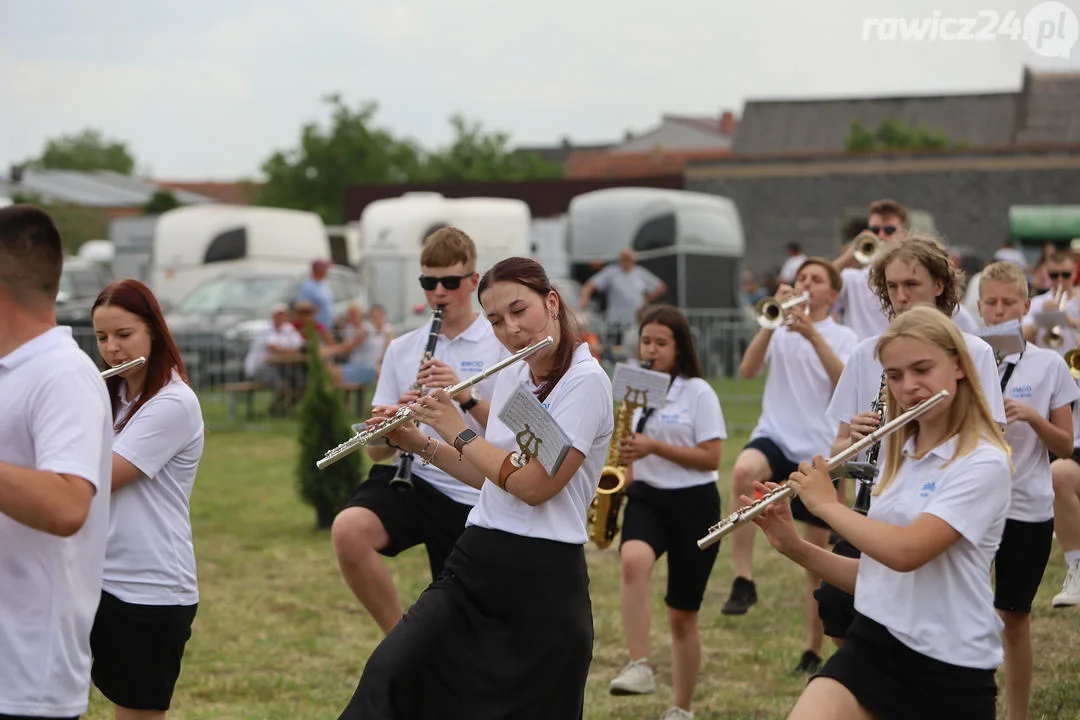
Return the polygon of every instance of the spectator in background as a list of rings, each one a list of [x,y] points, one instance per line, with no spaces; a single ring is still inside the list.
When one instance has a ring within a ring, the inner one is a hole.
[[[300,384],[300,377],[295,366],[268,363],[270,356],[298,351],[304,345],[304,338],[289,320],[288,308],[284,303],[275,305],[271,309],[271,323],[259,331],[253,339],[244,363],[245,374],[249,379],[254,380],[274,389],[274,399],[271,405],[271,411],[288,408]]]
[[[376,372],[380,371],[383,356],[390,341],[394,339],[394,330],[392,325],[386,321],[386,312],[384,306],[377,304],[371,307],[368,315],[368,319],[374,329],[372,339],[376,342],[378,350],[378,355],[376,363]]]
[[[606,294],[607,303],[605,317],[607,325],[607,343],[614,345],[620,344],[626,329],[636,326],[636,315],[640,308],[661,298],[667,292],[667,286],[662,280],[650,271],[636,264],[636,255],[632,249],[626,248],[619,252],[618,262],[604,267],[583,285],[578,306],[583,310],[587,308],[590,299],[596,290]]]
[[[771,296],[767,290],[759,284],[753,272],[748,269],[744,269],[742,275],[742,287],[743,301],[752,308],[756,307],[759,302],[764,299]]]
[[[292,323],[294,327],[306,341],[305,327],[310,322],[313,326],[318,338],[320,345],[323,349],[334,346],[334,339],[330,332],[329,327],[317,319],[317,307],[311,300],[302,299],[293,303],[293,319]]]
[[[806,258],[798,242],[790,242],[787,247],[787,251],[789,256],[782,266],[779,275],[779,282],[787,284],[794,285],[796,274]]]
[[[1031,277],[1031,293],[1033,297],[1037,295],[1045,293],[1052,285],[1048,272],[1047,264],[1050,256],[1056,251],[1055,245],[1051,242],[1046,242],[1043,247],[1038,261],[1032,270]]]
[[[330,370],[336,384],[354,383],[371,384],[376,380],[378,364],[385,345],[376,335],[376,327],[364,317],[363,312],[358,305],[352,304],[346,310],[346,323],[343,334],[343,340],[338,350],[338,355],[347,355],[345,362],[340,365],[331,365]]]
[[[1025,257],[1021,251],[1016,248],[1011,238],[1007,238],[1001,247],[993,255],[995,261],[1009,262],[1020,268],[1026,273],[1029,271],[1028,265]]]
[[[312,269],[311,276],[300,286],[297,296],[298,301],[308,301],[314,304],[315,308],[314,319],[326,329],[333,327],[333,295],[326,278],[330,265],[329,261],[322,259],[318,259],[312,262]]]

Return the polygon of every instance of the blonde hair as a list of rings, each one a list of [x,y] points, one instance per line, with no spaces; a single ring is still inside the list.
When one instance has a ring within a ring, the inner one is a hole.
[[[1013,284],[1024,298],[1028,298],[1029,290],[1026,276],[1022,269],[1010,262],[999,261],[989,264],[982,270],[980,278],[980,296],[983,287],[982,283],[989,281]]]
[[[939,311],[928,306],[917,306],[900,315],[880,338],[874,349],[879,362],[884,348],[891,342],[899,338],[911,338],[935,345],[956,358],[964,376],[957,381],[956,392],[949,409],[947,428],[942,442],[958,436],[956,451],[944,466],[974,450],[981,438],[1009,453],[1010,449],[999,426],[992,417],[975,367],[962,334],[951,320]],[[885,471],[874,492],[875,496],[881,494],[895,478],[904,460],[903,449],[908,440],[917,434],[918,424],[911,422],[884,439]],[[890,387],[886,402],[887,417],[894,418],[900,414],[901,408]]]
[[[424,240],[420,261],[422,266],[441,268],[448,267],[457,263],[462,263],[468,271],[475,272],[477,259],[477,251],[473,240],[464,232],[458,228],[447,226],[434,231]]]

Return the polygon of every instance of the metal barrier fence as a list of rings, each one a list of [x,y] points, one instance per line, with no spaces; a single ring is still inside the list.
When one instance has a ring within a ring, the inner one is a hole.
[[[686,312],[698,352],[703,374],[712,383],[720,398],[729,433],[748,433],[757,421],[764,378],[744,379],[737,373],[742,355],[759,328],[751,315],[745,310],[692,310]],[[244,372],[244,360],[249,350],[250,340],[227,333],[216,332],[186,332],[174,334],[192,385],[202,397],[225,399],[224,389],[227,385],[248,380]],[[636,356],[636,330],[624,338],[624,346],[607,349],[605,360],[610,371],[616,362]],[[99,358],[93,328],[80,326],[71,328],[76,341],[96,362]],[[600,323],[589,328],[603,338],[607,337],[607,329]]]

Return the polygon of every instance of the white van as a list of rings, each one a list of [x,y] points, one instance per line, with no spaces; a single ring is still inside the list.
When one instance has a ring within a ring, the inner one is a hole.
[[[373,301],[385,306],[388,319],[400,333],[424,324],[431,315],[417,278],[420,274],[420,256],[424,240],[437,229],[449,226],[458,228],[470,236],[477,247],[477,270],[482,274],[498,261],[507,257],[528,255],[531,214],[527,204],[521,200],[494,198],[472,198],[448,199],[437,193],[407,193],[399,197],[375,201],[366,206],[359,221],[362,247],[360,265],[361,278]]]
[[[327,232],[320,217],[314,213],[286,209],[212,204],[177,208],[161,215],[153,226],[153,254],[151,262],[150,285],[162,305],[174,305],[200,283],[227,270],[300,269],[315,259],[331,257]]]

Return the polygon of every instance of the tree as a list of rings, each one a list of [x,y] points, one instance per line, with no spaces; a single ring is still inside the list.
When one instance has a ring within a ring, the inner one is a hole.
[[[36,166],[45,169],[76,170],[80,171],[109,170],[126,175],[132,175],[136,161],[124,143],[105,139],[98,130],[88,128],[79,133],[48,140],[42,156],[32,163]]]
[[[174,194],[170,190],[164,189],[158,189],[151,197],[143,209],[145,215],[158,215],[181,206],[181,204]]]
[[[61,202],[47,201],[32,193],[14,193],[11,199],[16,204],[33,204],[49,214],[60,233],[65,253],[75,254],[83,243],[89,240],[107,238],[109,219],[107,210],[93,207],[73,205]]]
[[[328,449],[335,447],[351,434],[340,392],[332,386],[331,377],[320,356],[318,340],[311,323],[304,331],[307,337],[308,375],[305,392],[298,409],[298,420],[300,451],[297,469],[297,486],[301,498],[315,509],[317,525],[320,529],[328,529],[337,513],[347,504],[361,476],[362,466],[361,454],[354,452],[322,470],[315,466]]]
[[[423,171],[426,178],[434,182],[461,181],[509,181],[561,177],[561,168],[545,161],[533,153],[515,153],[509,149],[510,135],[501,131],[486,132],[478,121],[470,122],[463,115],[455,114],[450,120],[454,133],[454,139],[447,147],[433,153],[426,158]]]
[[[885,118],[875,131],[870,131],[858,119],[852,122],[845,143],[846,151],[870,151],[886,149],[908,149],[931,148],[942,149],[964,147],[966,143],[952,142],[943,131],[932,132],[921,123],[916,127],[910,126],[897,119]]]

